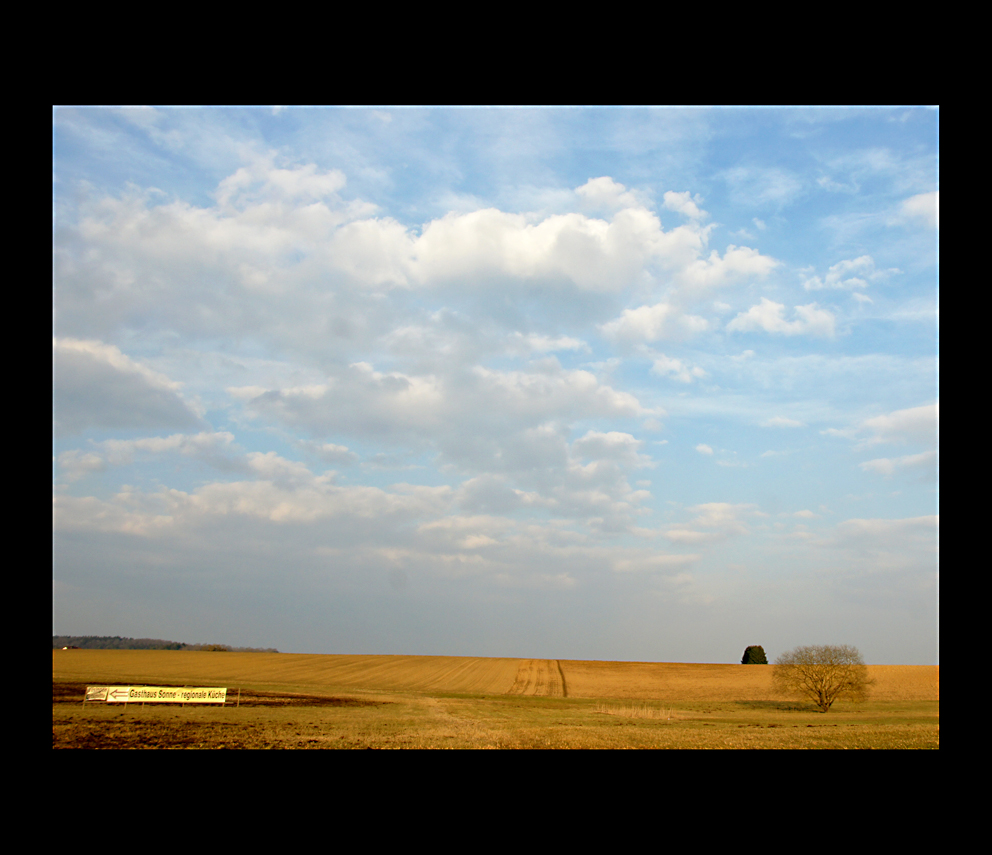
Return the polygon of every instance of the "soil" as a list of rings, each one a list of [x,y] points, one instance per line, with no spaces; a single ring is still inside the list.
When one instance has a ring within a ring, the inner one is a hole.
[[[53,682],[53,749],[222,748],[325,748],[332,739],[340,738],[314,720],[315,707],[379,707],[388,702],[311,694],[252,691],[242,689],[239,703],[236,691],[223,708],[218,705],[110,704],[95,702],[83,704],[87,683]],[[236,716],[236,709],[256,708],[250,718]],[[295,709],[302,714],[297,720],[287,720],[286,715]]]

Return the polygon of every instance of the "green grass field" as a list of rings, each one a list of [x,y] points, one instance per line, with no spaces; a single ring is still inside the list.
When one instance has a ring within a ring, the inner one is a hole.
[[[585,662],[447,657],[334,656],[173,651],[53,651],[53,748],[61,748],[681,748],[939,748],[939,669],[910,666],[869,666],[875,684],[870,701],[859,705],[838,702],[828,714],[818,713],[808,702],[772,696],[768,666]],[[85,685],[227,685],[230,700],[226,707],[82,704]],[[240,688],[241,706],[234,706]]]

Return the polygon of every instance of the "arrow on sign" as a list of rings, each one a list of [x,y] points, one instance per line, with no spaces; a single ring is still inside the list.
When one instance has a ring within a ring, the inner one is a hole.
[[[115,700],[123,697],[127,698],[129,689],[125,688],[120,689],[115,689],[108,693],[108,697],[115,699]]]

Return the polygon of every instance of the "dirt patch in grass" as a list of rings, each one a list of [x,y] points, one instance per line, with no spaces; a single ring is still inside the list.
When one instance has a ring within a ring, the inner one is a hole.
[[[376,706],[389,702],[368,700],[351,697],[342,697],[295,693],[284,693],[253,691],[242,690],[239,700],[236,692],[232,694],[229,689],[228,696],[228,705],[236,702],[239,706],[258,707],[294,707],[298,706],[313,707],[327,706],[344,707]]]
[[[335,720],[325,718],[337,708],[347,715],[347,708],[374,708],[391,705],[391,701],[316,694],[241,690],[240,702],[229,692],[227,705],[121,704],[83,703],[86,686],[99,683],[53,682],[53,749],[146,749],[151,748],[206,749],[322,748],[342,739],[341,728]]]

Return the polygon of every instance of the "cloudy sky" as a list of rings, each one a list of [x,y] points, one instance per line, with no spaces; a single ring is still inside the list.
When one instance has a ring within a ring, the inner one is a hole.
[[[787,109],[71,108],[53,111],[53,633],[167,638],[314,653],[418,654],[735,663],[749,644],[762,644],[771,658],[799,644],[853,644],[873,663],[934,664],[938,661],[937,489],[938,355],[938,110],[930,108]]]

